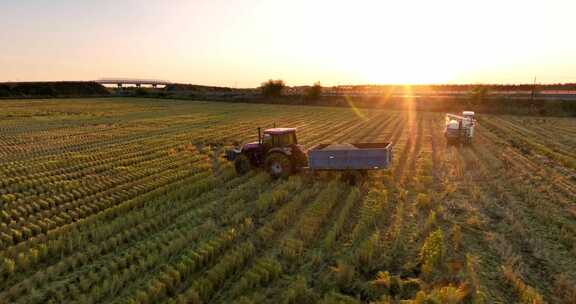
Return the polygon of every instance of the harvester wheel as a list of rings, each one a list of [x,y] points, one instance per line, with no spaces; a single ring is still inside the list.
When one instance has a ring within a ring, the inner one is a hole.
[[[249,159],[244,155],[238,155],[234,161],[234,165],[236,173],[239,175],[243,175],[247,173],[251,169],[251,165]]]
[[[291,175],[293,171],[293,166],[291,160],[286,155],[279,153],[271,153],[266,159],[266,168],[270,175],[275,178],[281,178],[279,177],[285,178]]]

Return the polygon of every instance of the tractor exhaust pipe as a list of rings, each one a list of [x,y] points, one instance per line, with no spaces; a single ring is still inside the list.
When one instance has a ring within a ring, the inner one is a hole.
[[[259,144],[262,144],[261,129],[261,127],[258,127],[258,140]]]

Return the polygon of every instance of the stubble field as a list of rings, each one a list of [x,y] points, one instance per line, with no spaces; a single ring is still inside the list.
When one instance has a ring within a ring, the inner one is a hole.
[[[576,303],[576,119],[478,115],[479,123],[472,147],[446,146],[443,136],[443,113],[315,107],[113,98],[109,99],[2,100],[0,108],[0,303],[465,303]],[[320,143],[387,141],[394,142],[394,159],[390,170],[374,173],[363,183],[352,185],[340,181],[337,175],[297,176],[275,181],[259,170],[237,177],[232,166],[221,158],[221,145],[256,139],[256,128],[273,126],[298,127],[298,141],[308,148]]]

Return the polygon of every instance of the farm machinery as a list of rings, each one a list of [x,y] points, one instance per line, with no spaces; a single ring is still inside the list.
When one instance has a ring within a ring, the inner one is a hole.
[[[298,144],[295,128],[270,128],[261,132],[261,128],[258,128],[258,141],[247,143],[225,152],[225,159],[234,162],[235,169],[238,174],[244,174],[254,168],[261,168],[267,170],[272,177],[286,177],[299,171],[335,171],[363,173],[369,170],[375,170],[387,168],[392,159],[392,147],[391,143],[320,144],[306,151],[302,145]]]
[[[446,124],[444,134],[446,138],[448,144],[471,144],[474,136],[474,130],[476,122],[474,117],[475,113],[471,111],[463,111],[461,115],[450,114],[446,114]]]

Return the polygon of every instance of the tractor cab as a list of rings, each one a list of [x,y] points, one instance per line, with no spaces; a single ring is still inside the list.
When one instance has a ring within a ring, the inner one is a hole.
[[[263,134],[261,141],[264,146],[273,147],[286,147],[294,145],[297,145],[296,128],[272,128],[270,129],[266,129]]]
[[[258,141],[247,143],[243,145],[239,151],[250,154],[255,154],[266,153],[268,150],[278,148],[289,148],[294,145],[297,145],[296,132],[296,128],[276,128],[266,129],[263,133],[259,127],[258,130]]]

